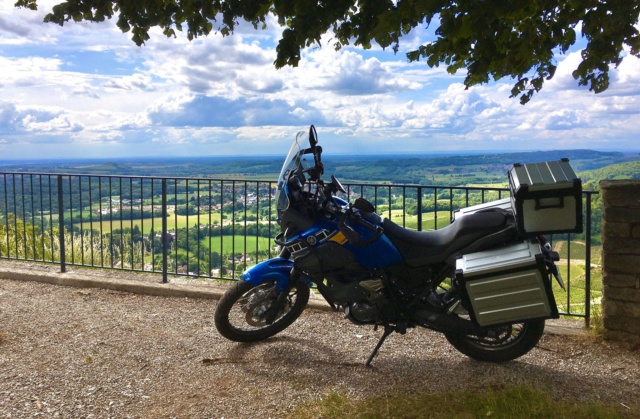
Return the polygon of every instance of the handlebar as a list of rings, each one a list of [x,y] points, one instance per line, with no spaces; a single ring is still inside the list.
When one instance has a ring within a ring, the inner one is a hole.
[[[358,214],[354,212],[351,205],[348,210],[340,217],[338,225],[340,230],[352,245],[357,246],[366,246],[378,239],[382,235],[384,230],[379,226],[375,226],[364,220]],[[352,221],[359,225],[374,233],[373,235],[365,240],[361,240],[361,235],[347,223]]]

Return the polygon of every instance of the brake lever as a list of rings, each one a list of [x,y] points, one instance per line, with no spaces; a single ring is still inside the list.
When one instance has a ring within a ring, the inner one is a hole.
[[[349,208],[339,220],[339,228],[352,245],[357,246],[366,246],[378,239],[382,235],[384,231],[382,227],[373,225],[361,219],[358,215],[354,213],[351,205]],[[374,233],[372,236],[362,241],[359,233],[346,223],[346,219],[350,219]]]
[[[351,206],[340,218],[338,225],[340,230],[351,244],[356,245],[360,242],[360,235],[350,226],[345,222],[353,213]]]

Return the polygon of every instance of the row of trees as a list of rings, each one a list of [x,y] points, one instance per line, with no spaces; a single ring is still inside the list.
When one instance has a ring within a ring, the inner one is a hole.
[[[147,236],[141,232],[137,225],[132,229],[116,230],[109,234],[101,234],[96,231],[75,232],[64,230],[65,263],[91,266],[150,271],[160,271],[162,267],[162,242],[152,230]],[[58,228],[42,231],[39,226],[24,221],[10,212],[0,222],[0,257],[4,258],[61,263],[61,242]],[[169,272],[179,273],[183,271],[208,276],[212,269],[218,269],[223,277],[235,270],[237,274],[246,267],[246,255],[233,253],[222,254],[199,244],[199,234],[193,235],[189,232],[203,230],[196,228],[179,230],[177,239],[169,241],[167,250],[168,256]],[[252,259],[267,258],[268,251],[252,252]]]
[[[88,221],[89,212],[93,212],[93,218],[99,218],[99,212],[118,212],[129,218],[146,218],[161,215],[157,209],[162,201],[161,179],[102,178],[95,176],[79,176],[75,177],[63,176],[61,184],[57,183],[57,175],[48,175],[12,173],[4,175],[0,181],[0,206],[16,214],[20,214],[25,218],[31,214],[43,213],[58,214],[60,193],[65,212],[75,211],[74,220]],[[236,186],[231,182],[208,180],[169,180],[167,186],[166,197],[167,205],[176,206],[180,214],[196,214],[199,206],[221,205],[226,212],[243,211],[245,206],[240,198],[250,194],[259,194],[264,197],[273,192],[266,183],[260,185],[260,191],[256,184],[239,182]],[[152,215],[150,210],[134,209],[153,205],[154,210]]]

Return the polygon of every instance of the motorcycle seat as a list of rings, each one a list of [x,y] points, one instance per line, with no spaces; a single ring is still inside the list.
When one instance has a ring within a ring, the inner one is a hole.
[[[408,265],[416,267],[445,262],[451,254],[468,246],[482,238],[510,227],[509,219],[513,218],[511,214],[505,211],[497,209],[490,209],[466,215],[456,220],[446,227],[437,230],[427,231],[418,231],[404,228],[387,219],[382,222],[385,233],[397,248]]]

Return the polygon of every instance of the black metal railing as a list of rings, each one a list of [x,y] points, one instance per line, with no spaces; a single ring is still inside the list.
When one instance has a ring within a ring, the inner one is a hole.
[[[63,273],[68,265],[142,272],[158,273],[166,283],[169,275],[183,275],[206,279],[237,279],[247,267],[278,254],[272,239],[278,231],[275,207],[275,182],[225,179],[171,178],[135,176],[80,175],[37,173],[0,173],[0,258],[59,264]],[[352,183],[347,185],[347,201],[362,196],[374,204],[378,213],[405,227],[420,230],[437,229],[448,225],[457,209],[508,197],[508,189],[485,187],[459,187]],[[589,319],[592,296],[592,224],[591,209],[593,192],[583,192],[585,232],[580,235],[557,235],[551,239],[564,256],[559,266],[568,283],[568,292],[557,295],[563,314]]]

